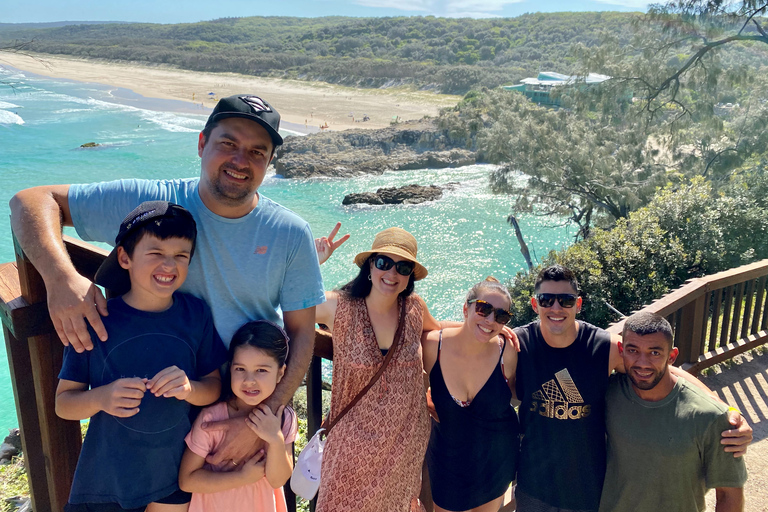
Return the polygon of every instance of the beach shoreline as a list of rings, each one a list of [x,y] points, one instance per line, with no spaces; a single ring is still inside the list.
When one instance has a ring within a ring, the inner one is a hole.
[[[386,127],[396,118],[401,121],[436,116],[441,108],[455,105],[461,97],[430,92],[399,89],[359,89],[322,83],[241,75],[233,73],[214,73],[183,70],[168,66],[83,59],[41,54],[22,54],[9,53],[0,55],[0,66],[43,77],[97,84],[115,88],[108,92],[115,102],[156,110],[206,114],[210,112],[218,98],[244,93],[260,95],[278,110],[288,130],[304,133],[319,131],[321,126],[327,125],[330,130],[343,130],[355,128],[373,129]],[[368,115],[369,121],[362,122],[363,115]]]

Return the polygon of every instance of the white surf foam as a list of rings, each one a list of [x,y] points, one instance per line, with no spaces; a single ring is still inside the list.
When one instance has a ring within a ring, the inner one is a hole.
[[[0,125],[5,125],[16,124],[21,125],[25,123],[23,119],[15,113],[3,110],[0,110]]]
[[[0,100],[0,109],[8,109],[21,108],[21,107],[15,104],[3,101]]]

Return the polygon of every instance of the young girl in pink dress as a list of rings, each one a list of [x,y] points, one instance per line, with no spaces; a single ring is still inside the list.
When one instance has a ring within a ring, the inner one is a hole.
[[[286,502],[281,488],[291,476],[292,468],[291,445],[296,436],[297,428],[296,416],[292,408],[280,406],[275,415],[263,402],[271,395],[284,373],[288,347],[287,335],[281,328],[267,321],[255,321],[244,325],[233,336],[229,349],[229,379],[224,379],[224,400],[203,410],[186,438],[187,448],[182,460],[179,478],[180,488],[193,494],[188,512],[286,512]],[[222,431],[204,431],[201,426],[204,422],[211,422],[242,416],[247,424],[265,443],[265,449],[252,458],[237,465],[231,460],[215,466],[205,463],[206,456],[215,451],[224,436]],[[227,392],[226,385],[228,381],[231,389]]]

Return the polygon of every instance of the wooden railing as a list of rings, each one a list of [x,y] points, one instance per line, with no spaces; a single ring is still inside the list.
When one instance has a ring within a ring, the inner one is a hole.
[[[704,369],[768,342],[768,259],[704,277],[692,279],[682,286],[641,309],[667,317],[674,330],[675,344],[680,353],[676,363],[695,375]],[[609,326],[608,331],[621,335],[624,320]]]

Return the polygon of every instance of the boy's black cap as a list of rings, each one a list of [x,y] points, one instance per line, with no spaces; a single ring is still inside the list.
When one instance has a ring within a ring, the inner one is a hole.
[[[128,271],[120,266],[117,256],[118,248],[129,233],[153,220],[164,218],[182,217],[190,222],[196,229],[196,223],[190,212],[178,205],[167,201],[148,201],[142,203],[127,215],[121,223],[118,234],[115,239],[115,247],[100,266],[95,275],[94,282],[118,294],[123,294],[130,290],[131,286],[130,277]]]
[[[215,122],[232,117],[239,117],[253,120],[261,125],[268,131],[275,147],[283,144],[283,138],[279,135],[280,115],[269,103],[257,96],[251,95],[233,95],[219,100],[208,119],[206,123],[206,127]]]

